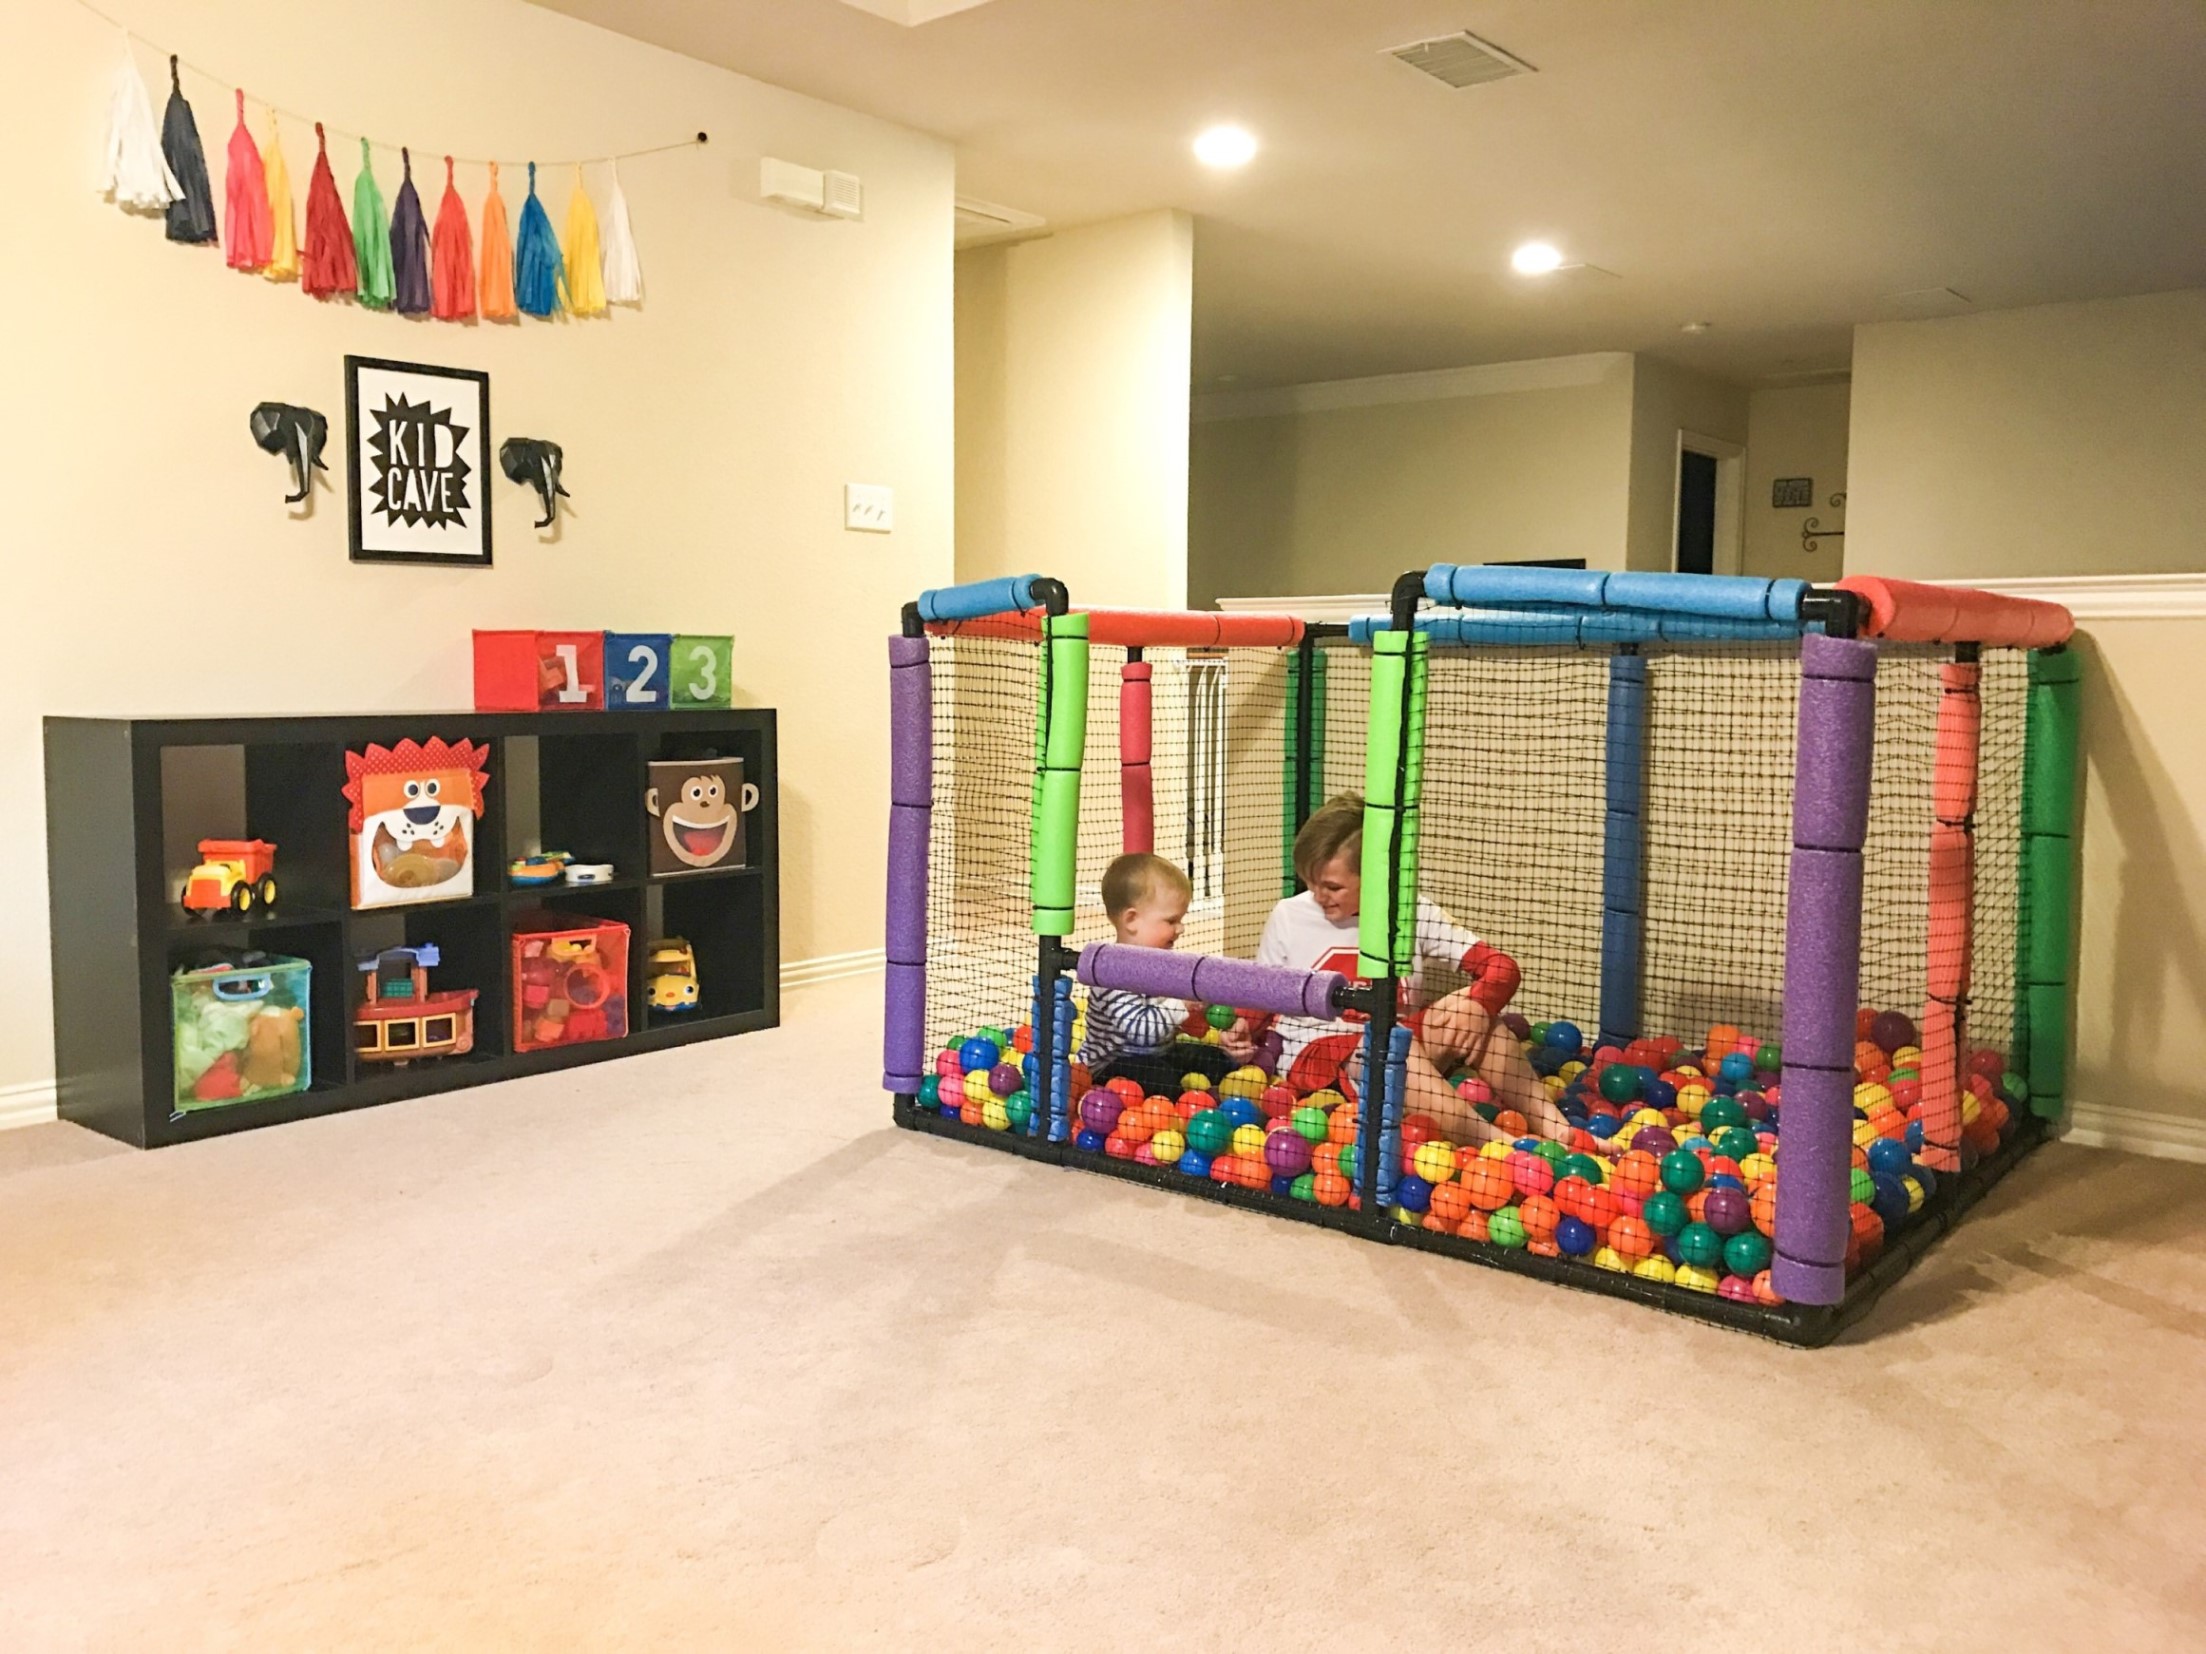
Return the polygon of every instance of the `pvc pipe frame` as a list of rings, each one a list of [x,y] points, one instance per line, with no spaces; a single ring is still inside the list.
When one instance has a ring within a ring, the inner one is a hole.
[[[1959,1172],[1962,1117],[1962,1074],[1966,1051],[1965,1016],[1969,986],[1974,909],[1974,814],[1977,796],[1981,729],[1980,667],[1972,656],[1942,665],[1932,788],[1933,802],[1928,875],[1928,947],[1921,1045],[1922,1159],[1936,1172]]]
[[[1874,732],[1876,644],[1866,640],[1809,636],[1802,645],[1783,993],[1782,1150],[1778,1158],[1773,1287],[1789,1300],[1808,1305],[1837,1305],[1845,1293],[1845,1258],[1850,1237],[1855,1025],[1858,1001],[1863,875]]]

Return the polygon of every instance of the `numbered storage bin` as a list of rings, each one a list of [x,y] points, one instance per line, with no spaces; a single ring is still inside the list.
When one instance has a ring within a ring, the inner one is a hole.
[[[604,634],[596,631],[477,631],[473,632],[474,698],[477,711],[599,711],[606,707]]]
[[[625,1037],[628,1030],[628,926],[623,922],[539,911],[518,919],[511,937],[514,1049],[523,1053]]]
[[[307,960],[253,951],[213,955],[175,971],[172,980],[172,1018],[175,1080],[174,1107],[176,1115],[306,1091],[312,1084],[309,1010],[311,966]]]

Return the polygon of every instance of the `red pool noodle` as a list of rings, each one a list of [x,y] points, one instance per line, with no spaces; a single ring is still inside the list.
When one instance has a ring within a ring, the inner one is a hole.
[[[1091,644],[1130,647],[1292,647],[1301,641],[1305,624],[1295,617],[1279,615],[1088,610]],[[972,620],[928,623],[930,635],[1032,640],[1039,637],[1041,611],[1030,610]]]
[[[1122,667],[1119,700],[1119,746],[1121,769],[1122,851],[1129,854],[1154,851],[1154,808],[1152,760],[1152,669],[1148,662],[1128,660]]]
[[[1972,642],[1989,645],[2038,648],[2065,642],[2073,631],[2073,617],[2065,607],[2054,603],[2007,597],[1967,587],[1952,587],[1869,576],[1849,576],[1838,582],[1839,589],[1853,592],[1868,602],[1872,614],[1865,633],[1894,642]]]
[[[1978,664],[1958,661],[1943,665],[1933,778],[1934,821],[1929,859],[1927,990],[1922,1025],[1922,1158],[1934,1171],[1958,1171],[1962,1115],[1961,1091],[1962,1035],[1959,1012],[1968,990],[1973,920],[1973,840],[1969,824],[1975,807],[1981,727]]]

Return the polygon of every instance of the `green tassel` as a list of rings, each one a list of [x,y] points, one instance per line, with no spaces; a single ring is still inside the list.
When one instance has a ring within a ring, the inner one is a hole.
[[[361,139],[362,164],[355,186],[352,224],[358,267],[357,301],[371,309],[389,309],[395,297],[395,279],[389,237],[389,214],[373,171],[369,140]]]

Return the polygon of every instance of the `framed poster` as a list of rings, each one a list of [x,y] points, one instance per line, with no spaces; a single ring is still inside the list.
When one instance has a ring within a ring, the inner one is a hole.
[[[489,378],[480,371],[345,356],[350,553],[354,561],[419,562],[489,566],[492,561]]]

